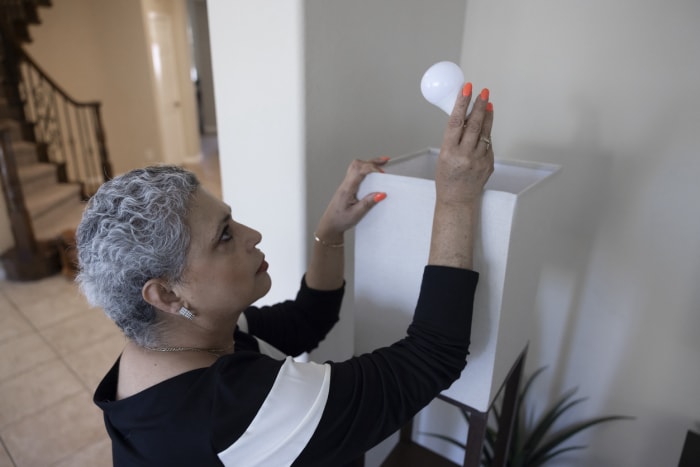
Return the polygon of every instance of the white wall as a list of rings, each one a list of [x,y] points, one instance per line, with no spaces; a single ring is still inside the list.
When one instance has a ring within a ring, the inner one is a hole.
[[[588,444],[590,448],[562,458],[561,466],[653,466],[677,464],[686,430],[698,429],[700,384],[700,294],[697,286],[700,273],[700,218],[698,214],[700,159],[700,94],[697,88],[700,78],[700,28],[700,3],[690,0],[663,2],[616,1],[568,2],[551,1],[468,2],[462,63],[476,86],[489,86],[495,107],[494,146],[498,157],[553,162],[564,166],[560,179],[564,188],[559,207],[553,214],[558,242],[550,247],[540,299],[538,328],[527,367],[549,366],[536,397],[538,407],[569,388],[579,387],[579,395],[591,397],[572,412],[569,420],[612,413],[637,416],[637,420],[600,427],[578,438],[575,444]]]
[[[305,185],[303,68],[304,61],[302,39],[303,13],[301,0],[280,2],[269,0],[252,2],[241,0],[209,0],[208,7],[212,61],[216,104],[223,199],[231,205],[234,219],[259,230],[264,236],[260,247],[267,255],[273,286],[265,300],[271,302],[288,298],[296,292],[303,272],[307,238],[304,233],[305,211],[305,193],[299,188]]]

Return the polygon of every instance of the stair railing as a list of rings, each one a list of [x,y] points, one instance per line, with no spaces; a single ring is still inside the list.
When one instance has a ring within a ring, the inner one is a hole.
[[[17,90],[16,100],[22,105],[23,116],[25,120],[32,123],[33,139],[38,144],[40,161],[54,163],[59,167],[59,181],[77,183],[82,186],[82,196],[86,199],[90,197],[104,181],[112,177],[112,170],[108,155],[102,121],[100,102],[79,102],[67,94],[31,57],[4,29],[0,32],[5,55],[5,74],[10,90]]]

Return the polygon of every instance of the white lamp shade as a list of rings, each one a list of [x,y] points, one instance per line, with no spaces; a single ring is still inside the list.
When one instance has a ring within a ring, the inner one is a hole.
[[[474,269],[480,273],[475,302],[468,364],[461,377],[443,394],[485,413],[516,359],[527,345],[539,275],[540,257],[537,247],[544,244],[548,229],[543,229],[552,195],[548,180],[559,168],[554,165],[498,161],[483,196],[480,226],[476,240]],[[371,210],[355,230],[355,353],[360,354],[392,343],[404,337],[417,301],[423,269],[427,263],[435,199],[434,174],[438,151],[433,148],[418,153],[397,158],[384,168],[386,174],[370,174],[361,185],[358,197],[377,191],[388,192],[388,198]]]
[[[427,101],[437,106],[449,115],[452,111],[456,99],[464,83],[464,75],[461,69],[457,64],[447,61],[441,61],[431,66],[424,74],[421,80],[421,90],[422,94]]]

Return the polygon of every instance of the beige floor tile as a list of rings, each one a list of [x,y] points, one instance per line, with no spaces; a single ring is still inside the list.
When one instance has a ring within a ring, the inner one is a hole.
[[[48,327],[42,329],[40,332],[51,346],[62,356],[78,351],[94,343],[100,342],[112,337],[123,335],[118,327],[99,309],[91,309],[90,311],[81,313]]]
[[[6,450],[2,444],[0,444],[0,467],[15,467],[9,455]]]
[[[35,334],[26,335],[6,340],[0,343],[0,372],[0,382],[31,369],[35,366],[53,359],[57,358],[57,354],[47,345],[41,337]]]
[[[0,295],[0,343],[7,339],[11,338],[34,331],[28,322],[5,297],[1,292]]]
[[[90,391],[94,391],[101,380],[114,363],[123,349],[127,339],[120,335],[109,338],[99,343],[90,345],[77,352],[65,356],[64,359]]]
[[[105,431],[105,439],[96,443],[90,445],[71,456],[53,465],[52,467],[108,467],[112,465],[111,450],[111,443]]]
[[[0,383],[0,428],[4,427],[25,417],[38,412],[70,396],[81,392],[86,394],[86,389],[63,361],[56,359],[35,367],[31,370]]]
[[[101,411],[92,403],[91,398],[84,392],[64,400],[37,414],[27,417],[0,430],[0,434],[17,467],[45,467],[64,459],[91,445],[104,439],[105,431]]]
[[[18,307],[20,312],[37,328],[41,329],[66,320],[78,314],[92,310],[86,300],[74,285],[69,285],[48,295],[44,294],[35,296],[34,301],[22,305]]]
[[[7,297],[12,302],[20,309],[24,306],[30,305],[35,302],[37,298],[51,296],[62,293],[67,290],[76,288],[75,284],[59,274],[36,281],[22,282],[0,281],[0,289]]]

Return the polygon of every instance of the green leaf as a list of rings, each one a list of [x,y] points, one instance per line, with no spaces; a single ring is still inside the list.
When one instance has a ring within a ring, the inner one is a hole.
[[[513,427],[513,432],[507,457],[507,467],[537,467],[541,466],[554,457],[570,451],[583,449],[587,446],[573,446],[559,447],[572,437],[582,431],[595,425],[617,420],[629,420],[635,418],[626,416],[605,416],[582,421],[561,429],[548,436],[549,432],[557,420],[565,413],[573,407],[587,399],[585,398],[573,399],[577,389],[569,390],[562,396],[540,416],[538,420],[534,420],[533,412],[527,417],[525,403],[526,397],[534,381],[547,367],[541,367],[526,380],[523,387],[515,401]],[[481,464],[486,467],[493,465],[494,452],[502,415],[499,407],[495,403],[490,412],[483,446]],[[465,449],[466,445],[447,436],[433,433],[424,433]],[[460,409],[469,425],[470,419],[470,413],[464,409]],[[529,420],[533,420],[532,427],[528,430]]]
[[[546,435],[549,430],[552,426],[562,414],[585,399],[583,398],[570,401],[576,390],[572,390],[567,393],[558,400],[553,407],[543,414],[528,437],[524,445],[524,450],[531,451],[536,448]]]
[[[547,455],[551,450],[576,434],[586,429],[596,425],[617,420],[632,419],[634,417],[620,416],[614,415],[616,416],[609,416],[599,417],[580,422],[568,428],[564,429],[551,438],[538,449],[532,453],[532,458],[534,461]]]

